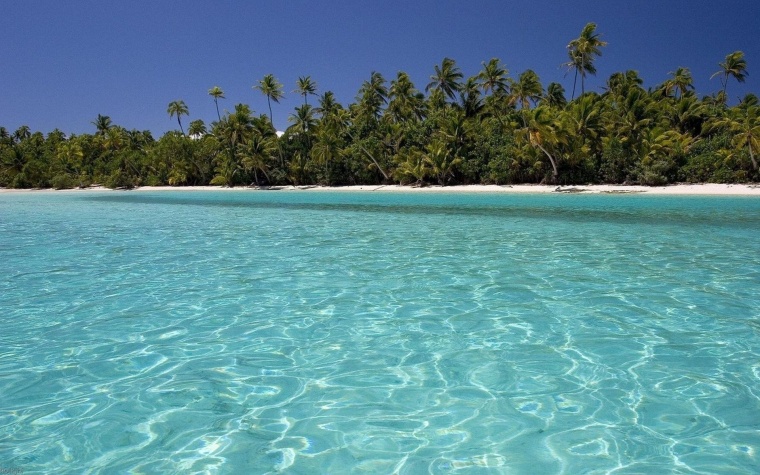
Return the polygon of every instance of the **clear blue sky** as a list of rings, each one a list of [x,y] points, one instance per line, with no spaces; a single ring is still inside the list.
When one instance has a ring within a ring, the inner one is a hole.
[[[728,92],[732,103],[748,92],[760,93],[760,1],[648,0],[503,1],[388,0],[378,1],[337,0],[237,1],[44,1],[4,2],[0,19],[0,124],[12,131],[24,124],[46,133],[57,127],[67,133],[94,132],[93,120],[101,113],[128,129],[151,130],[156,138],[177,125],[166,113],[168,102],[182,98],[191,110],[185,124],[194,119],[216,120],[216,111],[207,90],[218,84],[227,94],[219,106],[230,111],[239,102],[248,103],[258,115],[267,111],[266,98],[250,88],[267,73],[273,73],[285,87],[286,98],[274,107],[274,122],[279,130],[288,127],[287,118],[302,99],[292,92],[298,75],[311,75],[321,91],[332,90],[343,104],[353,101],[362,82],[375,70],[392,80],[400,69],[407,72],[420,90],[424,90],[435,65],[447,56],[455,59],[466,76],[477,74],[483,61],[499,57],[514,78],[527,68],[536,70],[544,85],[557,80],[570,92],[573,78],[559,66],[567,60],[566,46],[588,22],[595,22],[607,46],[596,63],[599,73],[587,82],[587,89],[599,91],[611,73],[628,69],[638,70],[648,87],[661,83],[680,65],[691,69],[699,96],[719,91],[719,79],[708,80],[729,52],[744,50],[750,73],[745,84],[730,83]]]

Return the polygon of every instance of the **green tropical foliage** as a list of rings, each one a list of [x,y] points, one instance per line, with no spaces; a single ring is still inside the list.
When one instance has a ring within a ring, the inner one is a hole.
[[[330,90],[317,95],[316,83],[308,76],[297,78],[295,91],[304,101],[289,114],[287,131],[277,133],[272,123],[272,104],[283,98],[283,86],[269,73],[253,87],[266,96],[269,115],[258,115],[246,104],[238,103],[231,112],[219,111],[218,100],[226,97],[218,85],[208,90],[215,103],[218,120],[207,123],[198,117],[190,121],[186,135],[182,120],[190,114],[183,100],[171,101],[166,112],[180,127],[155,140],[149,131],[125,130],[106,115],[97,115],[91,133],[68,136],[56,129],[46,136],[23,125],[13,131],[0,126],[0,187],[29,188],[72,188],[100,184],[114,188],[159,185],[265,186],[295,184],[351,185],[397,183],[419,186],[488,183],[554,183],[559,184],[620,183],[662,185],[677,182],[759,182],[760,105],[756,96],[749,93],[738,105],[728,106],[726,91],[730,78],[742,82],[747,76],[747,64],[741,51],[728,54],[715,76],[721,79],[721,90],[700,98],[694,88],[691,71],[680,66],[660,84],[647,90],[637,71],[614,72],[599,91],[586,91],[585,79],[596,72],[595,63],[605,45],[592,22],[568,45],[569,67],[581,81],[581,95],[567,99],[564,88],[555,81],[544,86],[535,71],[525,70],[515,80],[497,57],[482,63],[481,70],[467,78],[452,58],[443,58],[422,93],[402,70],[389,81],[379,72],[374,72],[359,86],[354,103],[341,104]],[[316,104],[310,105],[309,96],[316,96]]]

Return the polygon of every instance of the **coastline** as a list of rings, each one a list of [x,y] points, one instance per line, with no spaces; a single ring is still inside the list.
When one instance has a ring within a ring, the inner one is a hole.
[[[428,193],[494,193],[517,194],[531,193],[582,194],[629,194],[674,195],[737,196],[760,196],[760,184],[680,184],[658,187],[635,185],[571,185],[567,186],[547,185],[460,185],[443,187],[439,186],[416,187],[401,185],[362,185],[331,187],[311,185],[298,186],[246,187],[195,186],[177,187],[168,186],[140,187],[128,191],[138,192],[169,191],[201,191],[244,192],[267,191],[298,192],[401,192]],[[37,193],[78,193],[111,191],[117,192],[126,190],[114,190],[100,186],[94,186],[89,188],[60,190],[48,189],[16,189],[0,188],[0,194]]]

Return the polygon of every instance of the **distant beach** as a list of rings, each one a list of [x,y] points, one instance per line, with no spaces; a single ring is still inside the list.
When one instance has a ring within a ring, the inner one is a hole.
[[[214,186],[178,187],[165,186],[149,187],[138,187],[131,190],[112,190],[108,188],[97,186],[81,189],[58,190],[48,189],[14,189],[0,188],[0,194],[49,192],[68,193],[81,193],[91,191],[222,191],[251,191],[318,192],[403,192],[426,193],[536,193],[599,194],[631,194],[638,193],[656,195],[703,195],[760,196],[760,184],[711,184],[681,184],[658,187],[635,185],[574,185],[568,186],[523,184],[519,185],[485,185],[433,186],[419,187],[395,185],[361,185],[337,187],[315,186],[311,185],[297,186],[250,187],[240,186],[234,188]]]

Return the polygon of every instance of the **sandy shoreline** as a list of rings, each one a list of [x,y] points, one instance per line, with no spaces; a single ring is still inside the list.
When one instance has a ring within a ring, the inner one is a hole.
[[[393,185],[370,185],[335,187],[313,186],[281,186],[260,188],[256,187],[241,187],[229,188],[214,186],[180,187],[161,186],[155,187],[140,187],[130,191],[136,192],[147,191],[202,191],[241,192],[272,191],[295,192],[322,192],[326,191],[343,192],[355,192],[359,191],[380,192],[448,193],[548,193],[615,194],[687,195],[709,195],[760,196],[760,184],[679,184],[661,187],[653,187],[634,185],[577,185],[567,186],[545,185],[466,185],[442,187],[438,186],[416,187]],[[84,189],[63,190],[41,189],[10,189],[0,188],[0,194],[53,192],[58,193],[85,193],[94,191],[123,192],[123,190],[112,190],[98,186]]]

